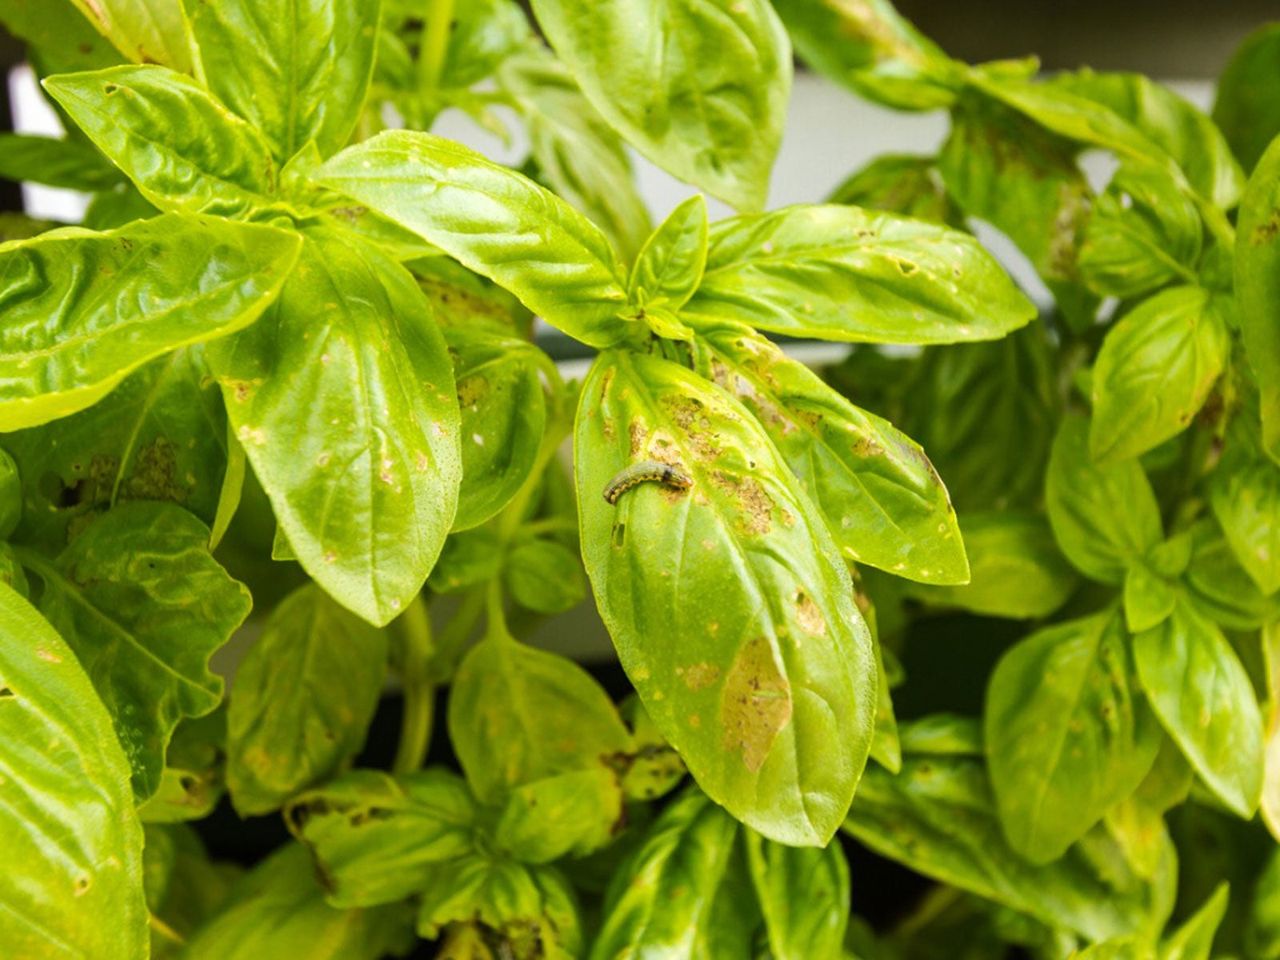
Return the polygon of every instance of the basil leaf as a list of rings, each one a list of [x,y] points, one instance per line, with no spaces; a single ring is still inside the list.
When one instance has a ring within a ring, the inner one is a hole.
[[[1240,308],[1240,328],[1248,361],[1257,376],[1261,400],[1263,446],[1271,458],[1280,464],[1280,142],[1273,142],[1260,160],[1248,184],[1240,206],[1235,251],[1235,287]]]
[[[951,105],[968,68],[952,60],[895,10],[890,0],[869,0],[857,3],[816,3],[811,0],[778,0],[775,4],[802,58],[819,72],[876,102],[902,110],[928,110]]]
[[[1092,463],[1088,449],[1089,421],[1081,416],[1068,416],[1063,420],[1055,440],[1047,472],[1045,496],[1049,519],[1064,555],[1085,575],[1104,583],[1120,584],[1128,564],[1142,557],[1162,539],[1161,519],[1155,496],[1140,464],[1134,459],[1101,466]]]
[[[178,503],[208,524],[214,520],[226,460],[226,419],[218,389],[210,382],[200,347],[181,348],[142,366],[96,404],[58,422],[11,433],[3,438],[4,446],[16,461],[21,479],[22,519],[12,539],[43,549],[56,549],[70,541],[98,513],[118,503],[133,500],[164,500]]]
[[[170,216],[138,223],[101,235],[73,227],[0,247],[0,430],[11,431],[67,416],[95,403],[143,363],[179,347],[231,333],[252,323],[274,299],[297,258],[297,238],[273,228]]]
[[[277,159],[288,159],[313,140],[325,157],[344,146],[358,121],[372,73],[380,0],[304,0],[220,0],[215,4],[197,0],[182,0],[197,44],[200,69],[214,95],[261,131]]]
[[[1059,416],[1060,401],[1051,385],[1056,362],[1043,324],[1033,324],[1001,340],[926,351],[908,395],[900,426],[920,441],[946,482],[953,501],[961,512],[1037,505],[1042,497],[1044,474]],[[1020,451],[1017,457],[1008,456],[1011,449]]]
[[[945,343],[996,338],[1026,324],[1036,314],[1033,306],[972,236],[944,227],[891,214],[835,205],[795,206],[768,214],[744,216],[723,221],[712,227],[705,274],[685,313],[708,322],[730,319],[773,332],[828,340],[903,343]]]
[[[167,749],[159,786],[156,793],[138,807],[139,816],[145,824],[170,823],[202,819],[210,814],[222,796],[225,784],[224,765],[226,745],[226,712],[220,708],[212,713],[180,722],[175,729]]]
[[[995,813],[995,804],[981,757],[972,755],[971,734],[952,722],[941,724],[932,717],[924,727],[919,723],[903,726],[903,768],[896,776],[873,766],[865,772],[845,829],[870,849],[927,876],[1024,913],[1054,927],[1073,931],[1092,941],[1135,933],[1155,934],[1172,910],[1176,867],[1172,845],[1164,846],[1160,876],[1150,883],[1130,872],[1109,842],[1095,830],[1053,864],[1030,865],[1009,846]]]
[[[1229,329],[1220,312],[1227,306],[1198,286],[1178,286],[1154,295],[1124,316],[1108,333],[1097,358],[1092,378],[1094,414],[1090,429],[1090,455],[1100,464],[1138,456],[1183,431],[1202,407],[1227,360],[1230,349]]]
[[[494,829],[493,842],[497,848],[522,863],[535,864],[548,863],[567,855],[583,856],[605,847],[624,825],[623,797],[616,774],[602,765],[534,780],[512,790],[501,810]]]
[[[582,389],[575,436],[575,456],[584,559],[599,607],[626,671],[659,730],[677,750],[702,788],[737,817],[772,839],[799,845],[825,845],[843,817],[870,746],[876,703],[872,639],[852,601],[852,583],[824,523],[758,424],[731,396],[683,368],[658,358],[612,352],[600,355]],[[673,464],[693,480],[689,491],[641,483],[612,505],[599,495],[619,472],[644,459]]]
[[[387,636],[329,599],[314,583],[293,592],[275,608],[263,631],[239,665],[229,707],[227,781],[234,807],[241,816],[269,813],[301,790],[332,777],[359,752],[383,688],[387,657]],[[280,664],[295,664],[291,670],[280,670]]]
[[[249,593],[207,553],[208,528],[192,515],[169,503],[133,502],[117,506],[95,519],[52,564],[25,551],[21,558],[45,583],[39,606],[85,666],[110,714],[131,766],[134,794],[143,801],[158,789],[167,744],[179,719],[211,713],[222,699],[223,681],[208,670],[208,659],[242,623],[251,606]]]
[[[434,244],[466,266],[513,292],[528,308],[559,329],[592,346],[607,346],[621,339],[626,328],[617,315],[626,299],[622,269],[605,235],[562,200],[526,178],[462,146],[429,134],[391,131],[346,150],[323,166],[317,175],[322,184],[347,195]]]
[[[1246,956],[1274,956],[1280,948],[1280,850],[1274,850],[1269,853],[1264,867],[1258,878],[1253,892],[1244,933]]]
[[[1257,809],[1262,785],[1263,755],[1262,719],[1247,672],[1221,631],[1180,597],[1171,616],[1162,625],[1134,636],[1134,655],[1138,676],[1159,719],[1206,785],[1235,813],[1249,819]]]
[[[616,875],[604,904],[602,929],[589,955],[590,960],[609,960],[621,956],[661,955],[699,960],[750,956],[751,937],[758,918],[737,843],[738,824],[696,789],[690,788],[668,807],[649,830],[644,842]]]
[[[512,0],[472,0],[455,9],[439,85],[446,88],[466,88],[490,76],[512,57],[519,48],[524,47],[532,34],[529,22],[523,10]],[[419,14],[422,7],[414,0],[404,4],[409,18]],[[384,2],[384,6],[391,7],[391,2]]]
[[[1014,646],[999,661],[989,680],[985,718],[985,734],[990,775],[1002,825],[1011,846],[1033,863],[1047,863],[1060,857],[1115,805],[1136,790],[1154,762],[1163,737],[1158,722],[1147,707],[1135,677],[1123,621],[1116,610],[1042,629]]]
[[[533,539],[513,547],[507,557],[503,580],[513,599],[522,606],[535,612],[552,615],[570,610],[582,602],[587,594],[577,551],[557,542],[543,539]]]
[[[542,181],[604,229],[619,250],[629,257],[642,246],[650,228],[649,214],[635,185],[631,161],[621,140],[586,98],[565,67],[540,46],[503,59],[495,80],[526,119],[530,141],[530,157],[536,164]]]
[[[1257,629],[1280,614],[1280,598],[1264,595],[1240,564],[1218,525],[1210,519],[1198,523],[1191,529],[1193,553],[1183,581],[1188,599],[1200,612],[1227,629],[1245,631]]]
[[[1241,425],[1228,433],[1227,449],[1218,468],[1209,479],[1209,500],[1227,541],[1240,564],[1263,594],[1270,595],[1280,589],[1280,465],[1261,456]]]
[[[9,134],[0,134],[0,178],[21,182],[38,183],[60,188],[90,192],[109,189],[122,182],[121,174],[106,161],[99,152],[81,141],[40,136]]]
[[[434,939],[445,925],[480,921],[500,938],[499,956],[570,960],[581,955],[582,935],[574,890],[561,873],[548,866],[531,867],[511,861],[473,855],[464,857],[432,873],[432,884],[423,890],[419,903],[417,927],[420,936]]]
[[[620,712],[632,731],[633,743],[622,780],[623,793],[629,799],[651,800],[664,795],[674,788],[685,775],[686,769],[679,756],[657,729],[638,696],[631,694],[620,706]]]
[[[0,874],[0,940],[14,956],[78,955],[124,960],[145,955],[148,933],[142,881],[142,831],[133,809],[128,760],[112,730],[111,719],[72,650],[26,601],[6,585],[0,585],[0,735],[5,743],[0,798],[0,844],[17,868]]]
[[[789,847],[769,841],[750,831],[743,832],[751,878],[764,918],[771,956],[779,960],[806,960],[811,957],[838,957],[848,923],[850,894],[848,865],[840,845],[836,842],[821,850]]]
[[[1102,105],[1124,120],[1177,163],[1196,192],[1222,209],[1235,207],[1244,184],[1244,176],[1226,140],[1208,116],[1170,89],[1136,73],[1099,73],[1084,70],[1054,76],[1054,86]]]
[[[963,583],[970,577],[965,551],[946,490],[923,449],[887,421],[861,410],[834,391],[805,366],[786,357],[775,345],[747,328],[724,326],[701,328],[699,346],[707,349],[706,374],[750,410],[825,516],[833,537],[845,556],[906,578],[931,583]]]
[[[1089,220],[1091,190],[1077,163],[1075,146],[1009,107],[973,91],[962,95],[952,113],[952,130],[936,161],[947,190],[968,216],[987,221],[1007,235],[1028,258],[1055,297],[1059,307],[1073,325],[1086,326],[1096,307],[1096,299],[1081,287],[1078,260],[1085,227]],[[1008,143],[1017,143],[1017,149],[1006,149]]]
[[[184,960],[253,960],[264,957],[288,957],[294,960],[375,960],[390,952],[401,953],[412,944],[412,913],[399,904],[367,910],[336,910],[325,903],[308,857],[301,845],[288,844],[266,859],[234,886],[224,908],[196,931],[181,955]]]
[[[678,312],[696,291],[703,276],[707,256],[708,230],[706,205],[701,195],[695,195],[677,206],[667,218],[648,238],[636,259],[628,285],[629,301],[643,312],[647,308],[660,306]]]
[[[398,902],[426,888],[439,865],[472,851],[477,809],[470,791],[459,776],[443,769],[427,769],[395,779],[377,770],[351,770],[326,785],[294,797],[285,807],[285,821],[293,835],[310,849],[329,903],[337,908],[366,907]]]
[[[1194,200],[1164,172],[1157,168],[1129,164],[1121,167],[1103,194],[1095,200],[1080,253],[1080,268],[1089,286],[1101,294],[1129,299],[1173,282],[1196,284],[1195,265],[1201,253],[1204,228]]]
[[[151,952],[152,960],[169,960],[175,956],[187,937],[224,904],[231,885],[237,877],[238,870],[225,863],[215,863],[210,860],[197,834],[191,828],[180,825],[167,827],[147,825],[143,853],[144,881],[148,907],[158,922],[152,921]],[[181,939],[175,943],[174,933]]]
[[[906,587],[910,596],[936,606],[957,608],[982,615],[1020,619],[1033,619],[1048,616],[1062,606],[1075,590],[1079,579],[1058,548],[1049,525],[1041,515],[1021,510],[965,513],[960,524],[970,571],[970,582],[963,586],[941,587]]]
[[[466,530],[481,525],[504,508],[527,481],[535,465],[545,428],[547,400],[539,371],[547,358],[525,340],[492,334],[464,327],[447,327],[442,330],[452,358],[461,420],[462,479],[453,530]]]
[[[416,596],[436,560],[454,518],[460,469],[457,397],[446,348],[424,298],[409,274],[370,244],[351,244],[329,231],[308,232],[300,261],[273,310],[248,332],[218,342],[208,355],[223,391],[230,421],[303,568],[337,601],[373,624],[386,625]],[[307,413],[307,429],[299,431],[299,410]]]
[[[159,66],[124,66],[93,72],[56,76],[45,81],[45,88],[107,157],[125,172],[149,201],[164,211],[243,217],[270,202],[277,185],[277,172],[266,142],[255,128],[231,112],[188,77]]]
[[[552,775],[607,765],[612,754],[626,752],[631,737],[602,688],[580,667],[565,658],[503,639],[488,639],[475,646],[461,664],[451,686],[447,724],[456,755],[476,796],[484,803],[498,803],[512,789]]]
[[[1126,572],[1123,587],[1123,599],[1125,622],[1130,632],[1137,633],[1157,626],[1170,616],[1176,604],[1177,588],[1172,582],[1155,571],[1144,561],[1137,561]]]
[[[120,54],[89,22],[71,0],[0,0],[0,20],[11,35],[25,44],[27,56],[40,76],[108,67],[122,62]]]
[[[1162,943],[1159,952],[1159,960],[1209,960],[1215,935],[1227,909],[1229,892],[1228,883],[1219,884],[1209,899]]]
[[[1235,155],[1247,171],[1253,169],[1273,139],[1280,134],[1280,99],[1269,85],[1280,69],[1280,24],[1268,23],[1253,31],[1237,49],[1217,80],[1213,119],[1229,143]]]
[[[767,0],[742,0],[736,3],[669,0],[639,3],[580,4],[559,0],[534,0],[533,8],[541,28],[592,104],[639,151],[669,172],[740,209],[761,209],[765,203],[770,169],[779,147],[791,83],[791,48],[785,30]]]
[[[191,38],[180,5],[172,0],[72,0],[90,23],[127,58],[135,62],[161,64],[186,73],[192,66]]]
[[[902,154],[889,154],[874,159],[865,167],[846,178],[827,198],[828,203],[843,204],[891,212],[944,224],[960,229],[964,228],[964,216],[942,183],[935,158]]]

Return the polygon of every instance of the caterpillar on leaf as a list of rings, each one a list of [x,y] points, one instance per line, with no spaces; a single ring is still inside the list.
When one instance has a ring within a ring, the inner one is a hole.
[[[620,472],[606,485],[603,496],[610,505],[616,504],[623,493],[640,484],[648,482],[656,482],[675,489],[687,489],[693,485],[693,478],[677,467],[670,464],[652,460],[646,460],[631,465]]]

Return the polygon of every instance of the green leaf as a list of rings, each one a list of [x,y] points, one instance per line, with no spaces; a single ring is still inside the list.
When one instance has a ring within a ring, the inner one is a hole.
[[[722,221],[712,228],[706,270],[701,285],[684,312],[708,322],[731,319],[768,331],[827,340],[902,343],[946,343],[997,338],[1033,319],[1036,310],[987,252],[969,235],[936,224],[840,205],[807,205]]]
[[[179,722],[167,749],[158,791],[138,808],[140,818],[146,824],[171,823],[201,819],[209,815],[222,797],[225,785],[224,764],[226,749],[226,713],[221,708],[207,715]]]
[[[102,235],[71,228],[0,246],[0,420],[0,430],[9,431],[37,425],[74,413],[100,400],[137,367],[176,348],[231,333],[253,323],[277,295],[297,257],[298,239],[274,228],[172,216],[141,222]]]
[[[448,724],[453,748],[473,790],[483,803],[501,802],[511,789],[554,775],[609,765],[611,755],[628,751],[630,736],[605,692],[588,673],[569,659],[504,639],[488,639],[480,643],[464,658],[450,689]]]
[[[1063,605],[1075,590],[1079,579],[1059,550],[1048,523],[1041,515],[1021,510],[966,513],[962,516],[960,526],[970,571],[970,582],[963,586],[939,587],[908,587],[907,591],[912,597],[940,607],[953,607],[982,615],[1020,619],[1034,619],[1047,616]]]
[[[1280,68],[1280,24],[1267,22],[1252,32],[1237,49],[1218,79],[1213,114],[1213,119],[1229,143],[1235,155],[1246,170],[1252,170],[1271,142],[1280,132],[1280,98],[1272,83]]]
[[[263,133],[277,159],[288,159],[313,140],[325,157],[345,145],[359,118],[372,73],[380,0],[266,0],[183,0],[197,44],[200,68],[214,95]]]
[[[602,929],[589,955],[590,960],[611,960],[624,956],[667,956],[699,960],[750,956],[751,935],[757,921],[746,869],[739,863],[738,824],[696,789],[690,788],[668,807],[649,830],[644,842],[615,876],[604,905]]]
[[[12,956],[78,956],[130,960],[146,954],[147,916],[142,883],[142,831],[133,809],[128,762],[112,730],[111,719],[72,650],[37,612],[8,586],[0,585],[0,735],[5,745],[0,768],[0,843],[12,865],[0,875],[0,941]]]
[[[1129,564],[1141,558],[1162,539],[1161,519],[1155,496],[1139,462],[1131,459],[1103,466],[1092,463],[1088,449],[1089,421],[1081,416],[1068,416],[1063,420],[1054,443],[1046,479],[1046,503],[1050,521],[1062,552],[1084,574],[1103,583],[1120,584]]]
[[[610,351],[599,356],[583,388],[576,424],[575,455],[584,558],[601,612],[628,675],[659,730],[682,756],[702,788],[737,817],[772,839],[799,845],[825,845],[844,816],[869,748],[876,705],[872,640],[852,600],[852,583],[827,528],[752,415],[722,389],[667,361]],[[610,505],[600,494],[619,472],[646,459],[673,464],[693,481],[688,490],[641,482]]]
[[[630,258],[644,242],[650,227],[649,214],[635,184],[631,162],[621,139],[592,106],[564,66],[543,48],[534,47],[503,59],[497,74],[497,82],[526,120],[530,143],[530,154],[543,181],[605,231],[624,255]],[[523,14],[516,11],[514,15],[524,24]],[[508,0],[507,10],[516,10]]]
[[[524,46],[532,34],[529,22],[523,10],[512,0],[471,0],[455,8],[446,54],[441,73],[440,86],[446,88],[467,88],[491,75],[504,64],[511,61],[516,50]],[[410,19],[421,12],[421,5],[415,0],[403,4]],[[391,0],[384,2],[389,19],[394,4]]]
[[[1056,361],[1043,324],[1034,324],[996,342],[959,345],[926,352],[906,398],[907,405],[899,425],[920,441],[946,482],[953,501],[961,512],[1038,505],[1042,496],[1045,468],[1058,422],[1060,401],[1052,385]],[[1019,456],[1008,455],[1015,448]]]
[[[838,956],[848,923],[850,894],[848,865],[840,845],[836,842],[821,850],[789,847],[769,841],[749,830],[743,833],[751,877],[764,919],[771,955],[778,960],[806,960],[810,958]]]
[[[1130,299],[1172,282],[1196,283],[1195,264],[1201,254],[1203,227],[1195,201],[1161,169],[1129,164],[1121,167],[1101,196],[1096,199],[1085,229],[1085,240],[1080,252],[1080,267],[1089,286],[1100,294]]]
[[[208,524],[214,521],[226,459],[226,420],[220,392],[210,380],[200,347],[181,348],[145,364],[94,405],[60,421],[7,434],[2,442],[17,462],[22,482],[22,521],[12,539],[54,552],[69,541],[99,512],[129,500],[168,500],[179,504]]]
[[[677,206],[667,218],[646,240],[632,269],[628,286],[630,303],[641,311],[654,307],[661,307],[678,312],[694,294],[702,279],[707,257],[708,231],[706,204],[701,195],[695,195]]]
[[[215,863],[210,860],[199,837],[191,828],[180,825],[165,827],[150,825],[145,829],[144,863],[144,880],[148,907],[159,923],[152,921],[151,940],[151,957],[155,960],[174,958],[185,940],[225,902],[230,887],[239,874],[239,869],[225,863]],[[174,932],[183,940],[175,943]]]
[[[1257,810],[1262,783],[1263,757],[1262,719],[1247,672],[1221,631],[1180,597],[1171,616],[1162,625],[1134,636],[1134,655],[1138,676],[1158,717],[1207,786],[1233,811],[1247,819]]]
[[[547,863],[567,855],[584,856],[609,845],[626,821],[618,778],[613,771],[602,765],[534,780],[517,787],[511,792],[498,817],[494,830],[493,841],[497,848],[522,863],[535,864]]]
[[[1244,176],[1225,138],[1208,116],[1178,94],[1140,74],[1132,73],[1097,73],[1086,69],[1078,72],[1058,74],[1051,83],[1056,87],[1100,104],[1125,121],[1178,164],[1192,188],[1204,198],[1224,210],[1235,206],[1244,184]]]
[[[1177,598],[1177,586],[1167,578],[1159,574],[1143,561],[1137,561],[1127,569],[1123,585],[1123,601],[1125,622],[1130,632],[1136,633],[1156,627],[1172,614]]]
[[[1198,286],[1179,286],[1154,295],[1124,316],[1107,334],[1097,358],[1092,376],[1094,411],[1090,432],[1090,454],[1097,463],[1106,463],[1137,456],[1184,431],[1204,403],[1224,367],[1231,347],[1228,329],[1221,312],[1226,305]]]
[[[208,552],[208,528],[192,515],[170,503],[135,502],[120,505],[98,517],[51,563],[25,550],[21,559],[45,584],[39,607],[83,663],[111,717],[130,764],[135,795],[143,801],[158,789],[167,745],[179,719],[211,713],[222,699],[223,680],[209,671],[208,657],[228,640],[247,615],[252,604],[246,587],[229,577]]]
[[[664,795],[676,786],[685,775],[686,769],[679,756],[657,729],[638,696],[631,694],[620,706],[620,712],[632,730],[633,746],[622,781],[624,795],[629,799],[651,800]]]
[[[564,201],[524,177],[460,145],[425,133],[390,131],[342,152],[319,170],[319,181],[367,206],[432,243],[465,265],[511,291],[531,310],[556,327],[592,346],[604,347],[616,343],[627,329],[617,315],[627,301],[622,268],[605,235]]]
[[[931,157],[901,154],[888,154],[874,159],[865,167],[846,178],[828,197],[827,202],[887,211],[963,228],[965,219],[941,181],[935,159]]]
[[[164,211],[244,217],[257,208],[271,204],[277,185],[277,171],[265,141],[256,129],[222,105],[188,77],[159,66],[122,66],[99,71],[58,76],[45,80],[45,88],[107,157],[125,172],[149,201]]]
[[[1227,449],[1219,466],[1209,478],[1209,499],[1214,513],[1237,560],[1264,595],[1271,595],[1280,589],[1280,465],[1252,449],[1253,444],[1245,442],[1245,430],[1238,428],[1228,434]]]
[[[1075,146],[1008,107],[972,91],[962,95],[953,113],[952,130],[936,162],[947,190],[967,215],[989,222],[1008,236],[1024,253],[1052,291],[1061,310],[1074,325],[1087,325],[1097,303],[1080,285],[1078,257],[1091,202],[1091,190],[1075,159]]]
[[[725,325],[700,327],[698,348],[705,352],[702,372],[743,403],[759,422],[800,481],[801,486],[823,511],[833,538],[847,557],[907,578],[930,583],[963,583],[970,577],[964,549],[946,488],[921,447],[889,423],[852,405],[801,363],[787,358],[777,346],[747,328]]]
[[[426,888],[439,865],[472,851],[477,810],[472,794],[460,777],[443,769],[427,769],[395,779],[379,771],[355,769],[323,786],[295,797],[285,808],[285,821],[292,833],[310,849],[329,904],[340,908],[373,906],[400,901]]]
[[[535,612],[552,615],[572,609],[582,602],[587,594],[578,552],[558,542],[544,539],[533,539],[513,547],[507,557],[504,578],[506,586],[514,600],[522,606]]]
[[[1273,848],[1259,877],[1251,898],[1245,930],[1246,957],[1271,957],[1280,952],[1280,849]]]
[[[547,401],[540,372],[547,358],[526,340],[493,334],[471,328],[450,326],[442,329],[453,361],[461,419],[462,478],[453,530],[467,530],[486,522],[504,508],[524,485],[535,465],[545,429]]]
[[[60,188],[90,192],[109,189],[122,182],[121,174],[106,161],[98,151],[82,141],[29,135],[0,134],[0,178],[14,181],[38,183]]]
[[[400,904],[367,910],[337,910],[325,903],[304,848],[290,843],[266,859],[234,886],[226,906],[195,933],[180,956],[185,960],[255,960],[266,957],[287,957],[291,960],[376,960],[390,952],[401,953],[412,944],[412,913]]]
[[[890,0],[869,0],[853,3],[814,2],[810,0],[776,0],[775,6],[786,25],[801,56],[810,65],[833,80],[878,103],[904,110],[926,110],[949,106],[955,100],[957,86],[963,81],[967,67],[949,58],[895,10]]]
[[[733,4],[678,0],[583,5],[562,0],[534,0],[533,8],[541,28],[592,104],[631,143],[662,168],[742,210],[764,207],[770,170],[780,143],[791,84],[791,51],[786,31],[767,0],[745,0]]]
[[[1096,830],[1069,850],[1063,858],[1045,865],[1031,865],[1010,847],[996,817],[994,801],[980,755],[973,755],[975,734],[962,725],[932,719],[903,727],[904,768],[896,776],[873,766],[866,770],[845,829],[874,852],[902,863],[922,874],[1096,941],[1134,933],[1156,934],[1173,906],[1175,860],[1172,845],[1165,845],[1159,878],[1152,884],[1131,873],[1111,843]]]
[[[1228,883],[1219,884],[1212,895],[1199,910],[1174,931],[1161,945],[1158,956],[1160,960],[1209,960],[1215,935],[1222,921],[1228,905],[1229,892]]]
[[[359,752],[383,688],[387,657],[387,636],[331,600],[313,583],[296,590],[274,609],[261,634],[239,665],[228,712],[227,779],[234,807],[241,816],[267,814],[302,790],[332,777]]]
[[[1011,846],[1033,863],[1047,863],[1060,857],[1116,804],[1134,792],[1152,766],[1163,736],[1137,685],[1122,618],[1115,609],[1041,630],[1011,648],[998,663],[989,682],[985,715],[985,733],[990,774],[1002,825]]]
[[[576,899],[573,889],[561,873],[548,866],[532,867],[506,860],[475,855],[464,857],[433,873],[431,885],[422,891],[418,913],[418,935],[434,939],[445,925],[480,921],[499,939],[498,956],[571,960],[581,955],[582,935]]]
[[[1218,525],[1208,518],[1192,527],[1193,552],[1184,580],[1187,597],[1200,612],[1227,629],[1245,631],[1257,629],[1280,614],[1280,600],[1264,595],[1240,564]]]
[[[373,624],[386,625],[416,596],[437,558],[455,514],[460,470],[458,407],[447,350],[423,296],[408,273],[369,244],[353,244],[330,232],[309,232],[300,261],[273,309],[260,323],[236,337],[218,342],[208,356],[222,388],[230,421],[303,568],[335,599]]]
[[[180,4],[169,0],[72,0],[91,24],[132,62],[161,64],[185,72],[192,67],[192,41]]]
[[[892,772],[897,772],[901,766],[901,747],[897,722],[892,699],[889,676],[885,664],[885,648],[876,637],[877,692],[877,705],[874,734],[870,751],[870,757]]]
[[[27,56],[41,76],[57,73],[104,68],[121,62],[121,54],[89,22],[71,0],[0,0],[0,20],[11,35],[25,44]]]
[[[1272,459],[1280,464],[1280,141],[1279,137],[1263,155],[1249,181],[1240,206],[1235,253],[1235,288],[1240,309],[1240,327],[1248,362],[1256,374],[1260,391],[1263,446]]]

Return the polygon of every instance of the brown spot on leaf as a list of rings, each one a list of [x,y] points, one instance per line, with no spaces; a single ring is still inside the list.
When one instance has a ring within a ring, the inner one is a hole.
[[[646,426],[641,420],[634,420],[629,424],[630,452],[633,457],[638,457],[644,450],[648,435],[648,431]]]
[[[718,666],[707,662],[702,662],[685,667],[677,667],[676,672],[682,679],[690,691],[697,692],[713,684],[719,679],[721,671]]]
[[[489,383],[485,377],[478,375],[472,375],[459,381],[457,387],[458,402],[461,408],[475,408],[485,397],[489,391]]]
[[[724,748],[731,752],[740,752],[746,768],[755,773],[762,767],[778,734],[790,721],[793,706],[789,682],[782,674],[775,659],[772,647],[763,636],[747,642],[738,653],[726,677],[721,700],[720,715]]]
[[[814,636],[820,637],[826,635],[826,622],[821,610],[813,599],[802,587],[795,592],[796,619],[802,630]]]

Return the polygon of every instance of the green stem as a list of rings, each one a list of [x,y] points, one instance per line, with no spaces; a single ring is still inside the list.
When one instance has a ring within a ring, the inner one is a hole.
[[[503,592],[500,578],[495,578],[488,582],[486,593],[486,603],[487,625],[485,638],[499,641],[514,640],[507,624],[505,613]]]
[[[439,634],[437,645],[437,669],[432,679],[442,683],[452,675],[452,669],[460,658],[460,651],[473,632],[478,621],[485,609],[486,591],[482,586],[467,592],[454,616]]]
[[[435,689],[429,678],[429,663],[434,650],[430,620],[425,602],[419,593],[393,625],[402,645],[402,678],[404,703],[400,737],[392,769],[393,774],[398,776],[417,770],[423,765],[430,742],[433,722]]]
[[[419,53],[418,71],[420,91],[427,92],[435,90],[441,77],[447,52],[456,0],[432,0],[422,30]]]

